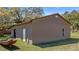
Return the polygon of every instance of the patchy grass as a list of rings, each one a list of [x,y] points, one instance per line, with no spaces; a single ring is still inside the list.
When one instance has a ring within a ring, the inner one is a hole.
[[[7,40],[10,36],[11,35],[0,35],[0,40]]]
[[[2,46],[0,44],[0,50],[3,51],[79,51],[79,32],[75,32],[71,33],[71,38],[69,39],[59,41],[47,43],[47,44],[31,45],[27,44],[27,43],[20,40],[17,41],[16,44],[15,43],[12,47],[8,47]],[[2,37],[5,38],[7,37]],[[0,38],[1,38],[1,37],[0,36]]]
[[[34,51],[42,49],[41,48],[36,46],[27,44],[27,43],[20,40],[19,40],[15,43],[17,44],[15,44],[11,47],[4,46],[0,46],[0,50],[3,51],[26,51],[31,50],[29,51],[33,50],[32,51],[36,50]]]
[[[71,38],[79,38],[79,32],[72,32],[71,34]]]

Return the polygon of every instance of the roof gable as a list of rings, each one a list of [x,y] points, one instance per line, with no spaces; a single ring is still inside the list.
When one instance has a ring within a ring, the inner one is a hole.
[[[71,23],[67,21],[64,17],[59,14],[55,14],[57,15],[63,20],[69,24],[70,26],[71,24]]]

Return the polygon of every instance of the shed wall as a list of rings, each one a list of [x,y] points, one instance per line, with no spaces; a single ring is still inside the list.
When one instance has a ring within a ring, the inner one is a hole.
[[[37,44],[40,43],[44,43],[52,41],[60,40],[69,38],[70,36],[70,25],[63,20],[59,17],[53,16],[49,16],[51,17],[48,17],[36,20],[32,22],[32,37],[33,43]],[[64,36],[61,34],[63,34],[62,30],[64,27]]]

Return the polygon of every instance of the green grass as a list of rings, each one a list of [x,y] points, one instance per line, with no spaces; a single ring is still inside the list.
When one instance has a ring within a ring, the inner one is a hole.
[[[8,39],[10,35],[0,35],[0,40],[7,40]]]
[[[74,32],[72,33],[71,34],[71,38],[79,38],[79,32]]]
[[[0,50],[3,51],[79,51],[79,32],[74,32],[72,33],[71,34],[71,38],[69,39],[59,41],[47,43],[48,44],[45,44],[33,45],[27,44],[27,43],[20,40],[17,41],[16,44],[15,43],[12,47],[8,47],[2,46],[0,44]],[[4,39],[8,37],[6,36],[2,36],[4,37],[0,37],[0,39],[3,38]]]

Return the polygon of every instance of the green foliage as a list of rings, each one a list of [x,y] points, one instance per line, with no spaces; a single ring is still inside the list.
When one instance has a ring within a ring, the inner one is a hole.
[[[44,13],[42,8],[38,7],[30,7],[25,9],[28,9],[26,10],[25,19],[24,17],[25,21],[27,21],[28,21],[32,19],[38,18],[42,16],[43,16]],[[27,20],[26,20],[26,19],[27,19]]]
[[[17,7],[5,7],[7,8],[3,7],[3,9],[1,6],[0,11],[0,28],[7,28],[11,27],[11,26],[16,24],[21,23],[24,21],[28,21],[35,18],[39,17],[43,15],[43,9],[39,7],[27,7],[29,8],[22,7],[24,8],[20,7],[21,8]]]
[[[65,19],[69,21],[72,25],[72,30],[74,31],[78,31],[79,29],[79,12],[75,10],[71,11],[73,12],[65,12],[63,15]]]
[[[10,35],[0,35],[0,41],[7,40],[10,38]]]

